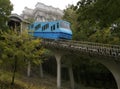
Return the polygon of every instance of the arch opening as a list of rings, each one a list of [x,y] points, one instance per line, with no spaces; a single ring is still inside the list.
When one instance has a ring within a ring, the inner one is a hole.
[[[103,60],[97,60],[97,62],[98,62],[105,66],[110,72],[113,77],[116,84],[116,85],[115,89],[120,89],[120,71],[119,70],[120,66],[120,62],[118,61],[112,60],[114,59],[110,60],[105,60],[101,59]]]

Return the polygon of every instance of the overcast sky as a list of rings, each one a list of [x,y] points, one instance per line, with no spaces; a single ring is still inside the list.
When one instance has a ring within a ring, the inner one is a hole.
[[[66,8],[68,5],[68,4],[72,4],[76,5],[76,3],[80,0],[10,0],[14,7],[14,11],[13,9],[12,13],[16,13],[20,15],[24,9],[24,7],[27,7],[33,9],[35,8],[35,6],[37,3],[38,2],[44,3],[46,5],[50,5],[54,7],[59,8],[62,10]]]

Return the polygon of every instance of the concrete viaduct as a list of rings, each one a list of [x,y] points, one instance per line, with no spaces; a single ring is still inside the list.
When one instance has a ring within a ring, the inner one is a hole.
[[[54,54],[56,59],[57,65],[57,88],[60,89],[61,87],[61,60],[62,56],[66,53],[71,53],[73,56],[75,52],[76,53],[79,55],[87,55],[92,57],[93,59],[94,60],[102,64],[111,72],[115,79],[117,84],[118,89],[120,89],[120,46],[116,45],[103,44],[99,43],[86,42],[76,41],[67,41],[63,40],[59,41],[51,40],[43,40],[42,43],[43,46],[48,49],[53,51]],[[72,69],[70,66],[69,71],[71,84],[71,88],[74,89],[75,89],[74,83],[74,79],[72,71]],[[95,59],[97,58],[99,57],[99,59]]]

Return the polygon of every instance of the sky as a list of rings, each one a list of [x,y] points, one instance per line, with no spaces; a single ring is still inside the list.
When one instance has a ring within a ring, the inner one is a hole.
[[[23,8],[26,7],[33,9],[36,7],[34,6],[38,3],[37,2],[45,3],[43,4],[48,5],[50,6],[50,5],[54,7],[59,8],[62,10],[66,8],[68,5],[68,4],[72,4],[76,5],[76,3],[80,0],[10,0],[13,5],[14,11],[13,9],[12,13],[17,13],[19,15],[23,13],[21,12],[25,9]]]

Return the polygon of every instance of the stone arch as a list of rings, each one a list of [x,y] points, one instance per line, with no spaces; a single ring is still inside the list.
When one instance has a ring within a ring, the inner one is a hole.
[[[120,89],[120,62],[116,61],[111,59],[112,60],[106,60],[102,59],[100,60],[95,60],[98,62],[102,64],[110,71],[114,78],[116,82],[117,86],[118,89]]]

